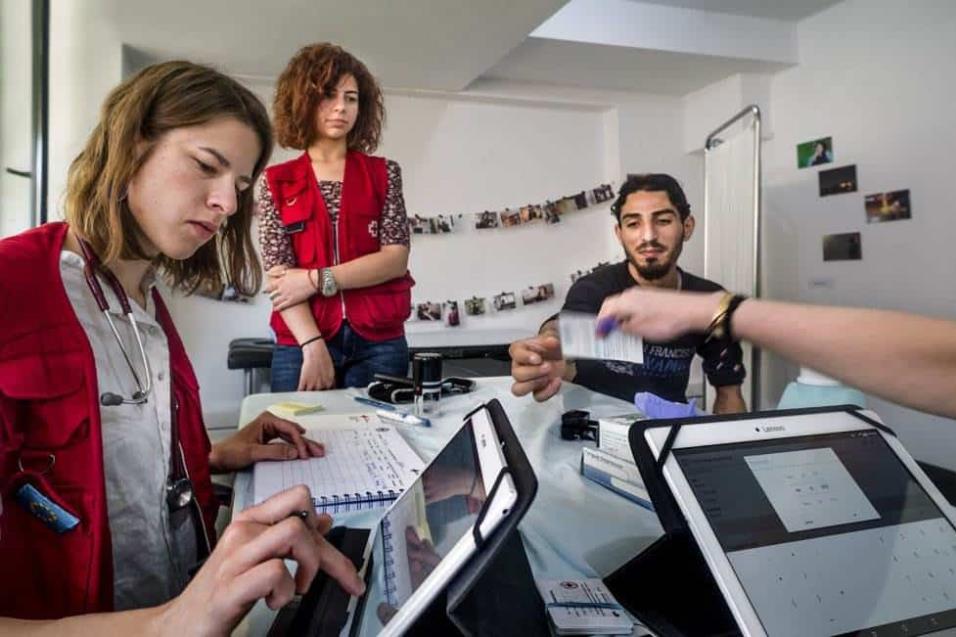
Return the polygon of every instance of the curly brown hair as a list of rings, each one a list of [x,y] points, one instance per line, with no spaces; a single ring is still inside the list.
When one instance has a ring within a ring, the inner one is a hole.
[[[261,149],[254,168],[253,180],[263,171],[272,152],[273,140],[266,109],[254,94],[234,80],[210,68],[185,61],[171,61],[147,67],[112,90],[103,104],[99,122],[69,169],[64,203],[66,220],[75,232],[90,243],[95,252],[106,265],[118,259],[148,259],[139,242],[136,222],[129,208],[126,193],[128,185],[162,136],[173,129],[201,125],[222,117],[232,117],[247,125],[257,134]],[[253,295],[261,285],[262,273],[251,237],[254,200],[251,187],[239,195],[237,211],[229,217],[221,233],[198,249],[190,258],[179,261],[160,255],[152,260],[162,270],[172,286],[191,293],[201,287],[220,288],[224,278],[243,295]]]
[[[319,43],[304,47],[291,59],[278,79],[273,107],[274,125],[277,143],[286,148],[305,150],[314,142],[317,134],[315,116],[319,102],[326,94],[333,93],[340,79],[350,73],[358,83],[359,101],[358,118],[347,137],[348,148],[369,154],[375,151],[378,146],[385,117],[384,99],[379,84],[362,62],[340,47],[330,43]]]

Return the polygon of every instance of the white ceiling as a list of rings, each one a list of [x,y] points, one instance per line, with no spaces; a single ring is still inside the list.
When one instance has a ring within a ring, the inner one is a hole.
[[[460,91],[527,38],[527,34],[553,14],[567,0],[402,0],[389,2],[380,0],[249,0],[104,0],[117,18],[117,27],[122,43],[155,59],[186,58],[211,64],[233,74],[275,78],[298,47],[314,42],[333,41],[358,55],[386,86]]]
[[[485,74],[485,78],[576,86],[587,88],[638,91],[643,93],[683,95],[738,73],[770,73],[786,67],[782,64],[741,59],[571,42],[530,37],[526,42],[509,54]]]
[[[791,21],[799,20],[810,16],[841,1],[842,0],[635,0],[649,4],[653,4],[714,12]]]
[[[149,61],[182,57],[214,65],[235,75],[275,78],[299,46],[326,40],[340,44],[360,57],[387,88],[460,91],[482,78],[604,89],[618,89],[681,95],[740,72],[773,72],[783,67],[778,60],[744,55],[729,58],[719,47],[703,56],[702,51],[653,45],[609,46],[593,40],[528,36],[567,4],[568,0],[343,0],[181,0],[85,0],[106,9],[103,14],[115,17],[118,36],[135,58]],[[781,20],[778,29],[791,29],[787,23],[820,10],[838,0],[651,0],[651,4],[680,14],[686,8],[699,9],[697,27],[687,30],[685,41],[694,41],[697,28],[707,30],[695,39],[742,43],[742,38],[768,38],[751,29],[744,16],[728,30],[738,14]],[[587,0],[588,13],[599,13],[611,0]]]

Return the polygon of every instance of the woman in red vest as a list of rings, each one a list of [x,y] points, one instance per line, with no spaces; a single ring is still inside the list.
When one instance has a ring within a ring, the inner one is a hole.
[[[393,161],[368,155],[377,148],[385,113],[381,89],[364,64],[338,46],[324,43],[304,47],[293,57],[278,80],[273,112],[278,143],[285,147],[305,151],[296,159],[268,168],[258,188],[260,241],[274,310],[270,322],[278,340],[272,363],[272,391],[309,390],[367,385],[376,373],[406,376],[408,363],[408,350],[403,326],[410,313],[410,289],[414,283],[408,272],[409,236],[399,165]]]
[[[354,594],[363,588],[350,563],[322,538],[331,518],[316,516],[306,487],[286,491],[240,514],[216,545],[213,525],[217,509],[209,473],[236,471],[258,460],[304,458],[323,454],[322,446],[305,438],[295,424],[264,414],[221,443],[211,446],[202,421],[197,382],[181,340],[154,284],[158,274],[184,293],[220,280],[221,262],[230,281],[245,293],[254,293],[262,277],[251,243],[252,185],[268,161],[273,142],[265,108],[251,92],[221,73],[186,62],[171,62],[148,67],[113,90],[103,104],[101,119],[70,168],[65,199],[66,222],[49,223],[0,242],[0,634],[226,634],[260,597],[276,608],[305,590],[318,569],[326,570]],[[282,564],[291,555],[300,564],[294,580]]]

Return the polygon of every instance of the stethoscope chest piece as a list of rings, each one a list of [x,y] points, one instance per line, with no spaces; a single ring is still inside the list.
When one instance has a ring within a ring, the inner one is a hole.
[[[194,498],[194,492],[192,482],[187,478],[183,477],[178,479],[172,479],[167,483],[166,490],[166,496],[167,504],[171,512],[174,512],[184,508],[191,504]]]

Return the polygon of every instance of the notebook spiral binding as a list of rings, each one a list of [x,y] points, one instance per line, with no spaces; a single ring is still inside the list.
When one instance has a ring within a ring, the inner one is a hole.
[[[371,492],[348,494],[340,496],[321,496],[312,498],[313,505],[317,512],[337,513],[373,509],[387,504],[397,499],[403,490],[394,490],[390,489]]]
[[[397,585],[395,581],[395,577],[394,566],[395,562],[393,554],[394,550],[392,540],[393,534],[389,518],[386,516],[382,521],[382,536],[384,559],[385,597],[388,604],[394,607],[398,607],[397,592]]]

